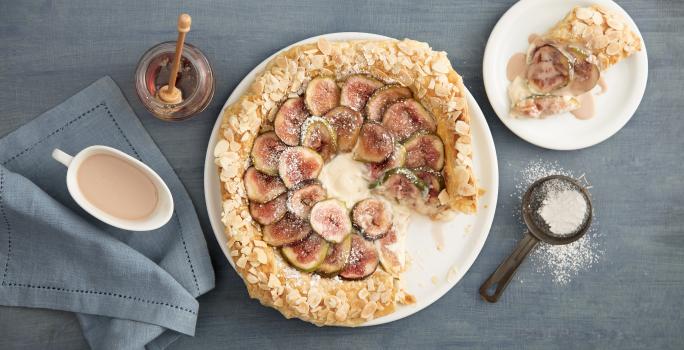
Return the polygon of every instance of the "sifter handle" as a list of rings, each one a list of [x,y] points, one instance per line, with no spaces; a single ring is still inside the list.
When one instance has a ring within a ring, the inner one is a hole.
[[[493,303],[497,302],[518,268],[522,262],[532,249],[538,244],[539,240],[528,231],[522,239],[517,244],[513,251],[497,268],[482,285],[479,290],[480,295],[484,301]]]

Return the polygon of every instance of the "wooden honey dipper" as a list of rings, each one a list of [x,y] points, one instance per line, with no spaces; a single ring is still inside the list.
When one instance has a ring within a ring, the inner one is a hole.
[[[181,90],[175,86],[180,65],[184,43],[187,32],[189,32],[191,25],[191,16],[183,12],[178,19],[178,35],[175,52],[175,56],[169,78],[168,85],[163,86],[158,92],[159,99],[163,102],[171,104],[176,104],[182,102],[183,98]]]

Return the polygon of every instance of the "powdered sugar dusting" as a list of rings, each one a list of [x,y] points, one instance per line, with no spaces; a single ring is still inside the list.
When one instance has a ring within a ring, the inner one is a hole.
[[[566,245],[552,245],[542,242],[537,247],[530,255],[530,260],[536,272],[549,276],[556,285],[564,286],[571,282],[583,272],[589,269],[600,260],[604,253],[598,221],[594,212],[592,224],[588,232],[581,239]],[[549,162],[539,159],[530,161],[514,178],[516,183],[515,191],[510,195],[521,200],[528,187],[535,181],[543,177],[554,175],[564,175],[574,178],[583,186],[588,189],[592,187],[583,172],[576,176],[574,171],[563,168],[557,161]],[[523,225],[519,205],[513,208],[513,214]]]

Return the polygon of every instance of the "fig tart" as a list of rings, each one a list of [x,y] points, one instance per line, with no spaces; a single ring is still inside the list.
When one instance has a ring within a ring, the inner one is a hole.
[[[315,43],[295,46],[275,56],[242,97],[223,111],[220,140],[213,151],[222,184],[222,217],[231,257],[252,298],[278,310],[287,318],[295,317],[319,325],[355,326],[393,312],[398,304],[410,304],[416,300],[401,288],[401,276],[408,263],[405,250],[406,227],[411,215],[425,215],[434,220],[448,219],[457,213],[473,214],[476,210],[478,192],[473,173],[469,116],[462,79],[453,69],[445,53],[433,51],[427,44],[411,40],[331,41],[321,39]]]

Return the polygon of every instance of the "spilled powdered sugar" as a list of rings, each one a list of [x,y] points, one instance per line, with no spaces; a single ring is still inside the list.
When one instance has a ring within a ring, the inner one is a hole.
[[[594,213],[593,220],[590,228],[584,236],[575,242],[564,245],[550,245],[541,241],[530,255],[530,261],[536,272],[550,276],[554,283],[558,285],[566,285],[583,272],[587,270],[600,260],[603,254],[602,235],[599,231],[599,224]],[[556,162],[548,162],[540,159],[529,162],[515,177],[515,191],[510,195],[517,198],[519,203],[528,187],[535,181],[543,177],[553,175],[564,175],[574,178],[587,189],[591,189],[591,185],[586,178],[584,173],[577,175],[572,171],[562,167]],[[512,209],[513,214],[523,226],[519,204]]]

